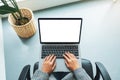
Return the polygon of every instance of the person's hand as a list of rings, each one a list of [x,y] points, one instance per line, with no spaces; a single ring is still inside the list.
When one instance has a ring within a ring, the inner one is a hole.
[[[55,63],[56,57],[57,56],[51,55],[47,56],[46,56],[43,63],[42,67],[42,71],[49,74],[53,71],[56,65]]]
[[[78,62],[76,58],[72,53],[67,52],[66,51],[64,55],[63,55],[65,59],[65,63],[68,68],[72,71],[73,71],[79,68],[80,67]]]

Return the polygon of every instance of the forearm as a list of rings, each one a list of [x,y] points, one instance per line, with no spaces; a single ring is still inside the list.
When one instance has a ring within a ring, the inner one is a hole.
[[[77,68],[74,72],[73,70],[74,77],[75,75],[76,80],[92,80],[89,76],[84,69],[80,68],[78,70]]]
[[[67,74],[62,80],[92,80],[85,71],[84,69],[80,68],[78,69],[77,69],[71,73]]]
[[[43,72],[39,70],[37,70],[34,74],[32,78],[32,80],[49,80],[49,75],[48,74]]]

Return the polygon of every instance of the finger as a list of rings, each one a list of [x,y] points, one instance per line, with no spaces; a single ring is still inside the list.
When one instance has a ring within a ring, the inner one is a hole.
[[[46,56],[44,60],[45,61],[47,61],[49,57],[50,56]]]
[[[48,57],[47,56],[47,61],[49,61],[49,60],[52,55],[50,53]]]
[[[66,60],[65,59],[65,63],[68,68],[69,66]]]
[[[43,59],[46,61],[50,55],[48,56],[47,56]]]
[[[74,54],[72,54],[71,57],[76,58]]]
[[[65,54],[69,52],[67,51],[65,51]]]
[[[44,60],[45,62],[47,59],[47,57],[45,57]]]
[[[54,64],[52,68],[52,70],[54,70],[56,66],[56,64]]]
[[[72,58],[76,58],[74,54],[69,52],[68,53]]]
[[[70,52],[68,51],[65,53],[68,54]]]
[[[64,55],[65,54],[68,54],[69,51],[65,51]]]
[[[66,62],[67,61],[69,60],[68,55],[67,57],[64,53],[63,57],[65,58]]]
[[[69,55],[73,55],[73,53],[69,52],[68,53]]]
[[[73,58],[76,58],[74,54],[69,52],[68,51],[69,56]]]
[[[64,54],[67,56],[70,60],[71,58],[71,54],[69,52]]]
[[[66,50],[65,53],[64,52],[63,57],[67,52]]]
[[[56,56],[54,56],[51,62],[54,64],[56,60]]]
[[[52,54],[49,59],[50,63],[54,57],[54,55]]]

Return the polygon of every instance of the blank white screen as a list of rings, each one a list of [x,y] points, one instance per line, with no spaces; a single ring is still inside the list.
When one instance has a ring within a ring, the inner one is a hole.
[[[79,42],[79,36],[80,32],[81,20],[39,20],[40,24],[40,28],[41,38],[41,42]]]

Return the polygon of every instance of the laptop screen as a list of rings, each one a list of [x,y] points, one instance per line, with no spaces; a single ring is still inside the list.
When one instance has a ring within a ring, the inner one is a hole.
[[[81,18],[39,18],[38,20],[39,26],[40,38],[40,42],[43,43],[79,43],[80,41],[81,30],[82,20]]]

